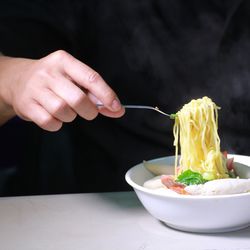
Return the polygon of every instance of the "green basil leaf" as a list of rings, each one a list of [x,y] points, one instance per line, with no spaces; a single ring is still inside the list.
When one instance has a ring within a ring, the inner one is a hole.
[[[192,170],[187,170],[183,172],[178,176],[176,181],[182,183],[186,185],[193,185],[197,184],[196,185],[205,183],[206,181],[202,176],[201,174],[197,172],[193,172]]]

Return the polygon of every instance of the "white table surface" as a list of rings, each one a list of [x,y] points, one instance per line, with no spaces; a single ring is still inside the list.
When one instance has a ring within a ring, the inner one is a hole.
[[[106,193],[39,196],[18,197],[0,198],[0,250],[10,250],[15,249],[22,250],[37,249],[48,250],[52,249],[69,250],[85,249],[90,250],[101,250],[99,249],[111,250],[181,250],[250,250],[250,228],[235,232],[220,234],[193,234],[174,230],[166,226],[147,213],[138,200],[133,192],[121,192],[117,193]]]

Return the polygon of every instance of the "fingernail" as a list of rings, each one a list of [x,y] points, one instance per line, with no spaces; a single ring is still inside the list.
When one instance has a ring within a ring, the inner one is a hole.
[[[113,111],[119,111],[121,108],[121,104],[119,100],[118,99],[114,99],[112,103],[112,107],[111,105]]]

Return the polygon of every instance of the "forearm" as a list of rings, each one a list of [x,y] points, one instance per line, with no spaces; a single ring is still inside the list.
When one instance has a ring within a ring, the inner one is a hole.
[[[11,80],[13,77],[13,73],[11,69],[11,58],[6,57],[1,54],[0,55],[0,125],[2,125],[9,120],[15,116],[15,112],[11,106],[8,102],[9,90],[9,85],[11,84]]]

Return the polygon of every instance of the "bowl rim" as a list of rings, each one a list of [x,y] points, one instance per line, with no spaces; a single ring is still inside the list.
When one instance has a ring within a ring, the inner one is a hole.
[[[143,168],[142,162],[132,167],[126,172],[125,177],[126,182],[135,189],[145,193],[161,197],[173,199],[177,199],[184,200],[182,199],[193,200],[209,200],[226,199],[239,198],[243,197],[248,196],[250,197],[250,192],[235,194],[215,195],[180,195],[182,194],[171,195],[157,192],[152,189],[149,189],[142,186],[136,183],[130,178],[131,172],[133,172],[135,168]],[[162,160],[169,157],[173,157],[173,155],[157,158],[155,158],[147,161],[149,162],[153,161]],[[250,156],[245,155],[233,154],[228,154],[228,156],[232,157],[236,156],[241,157],[249,157],[250,159]]]

